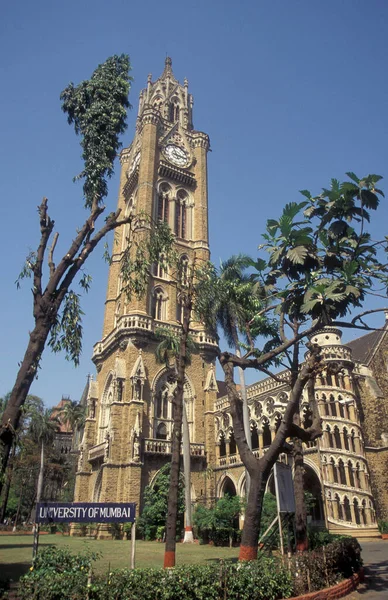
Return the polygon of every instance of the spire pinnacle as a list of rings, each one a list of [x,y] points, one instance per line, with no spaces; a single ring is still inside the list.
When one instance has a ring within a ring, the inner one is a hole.
[[[172,60],[171,58],[167,56],[165,60],[165,66],[162,77],[173,77],[172,66]]]

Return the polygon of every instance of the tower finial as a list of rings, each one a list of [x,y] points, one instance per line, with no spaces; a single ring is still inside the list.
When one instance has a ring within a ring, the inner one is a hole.
[[[165,66],[163,74],[164,77],[173,75],[172,70],[172,59],[168,56],[166,56],[165,61]]]

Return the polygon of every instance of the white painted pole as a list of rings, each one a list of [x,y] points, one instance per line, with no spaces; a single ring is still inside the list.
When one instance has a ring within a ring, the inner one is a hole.
[[[134,521],[132,525],[131,532],[131,569],[135,569],[135,559],[136,539],[136,522]]]

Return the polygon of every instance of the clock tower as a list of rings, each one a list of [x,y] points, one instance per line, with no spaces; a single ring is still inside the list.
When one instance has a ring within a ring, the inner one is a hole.
[[[147,294],[140,299],[128,300],[122,289],[120,264],[127,240],[127,232],[124,226],[115,236],[109,274],[102,339],[94,347],[93,358],[97,371],[96,379],[89,383],[87,398],[88,411],[78,464],[76,480],[75,501],[135,501],[141,511],[144,487],[151,483],[159,470],[170,459],[172,423],[171,385],[168,380],[166,368],[157,363],[155,356],[156,341],[155,330],[159,327],[168,327],[179,335],[182,312],[177,285],[162,260],[152,268]],[[175,237],[175,245],[181,261],[183,277],[194,259],[204,261],[209,259],[207,173],[208,135],[193,128],[193,97],[189,92],[187,78],[182,85],[173,76],[171,58],[166,58],[164,72],[154,83],[148,75],[147,87],[141,91],[135,135],[132,144],[121,152],[121,173],[118,206],[126,216],[131,212],[148,214],[152,221],[162,220],[168,223]],[[200,324],[194,324],[191,333],[198,345],[187,371],[185,390],[185,402],[190,434],[192,482],[192,500],[205,500],[215,495],[212,485],[202,473],[215,462],[214,425],[214,404],[217,392],[214,363],[217,350],[216,342],[208,336]],[[101,527],[99,535],[103,537],[105,530]]]

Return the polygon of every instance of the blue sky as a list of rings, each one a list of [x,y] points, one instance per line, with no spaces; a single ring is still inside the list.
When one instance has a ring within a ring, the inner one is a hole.
[[[60,234],[57,252],[65,249],[84,217],[81,185],[72,183],[72,177],[81,170],[79,143],[60,108],[59,93],[71,80],[76,83],[90,76],[96,65],[112,54],[129,53],[135,79],[130,96],[133,106],[123,143],[128,146],[133,136],[139,90],[145,86],[148,72],[156,79],[162,71],[166,54],[172,57],[174,74],[181,82],[186,76],[195,101],[194,126],[210,135],[212,151],[209,155],[209,209],[212,258],[216,263],[236,252],[255,254],[267,219],[277,217],[285,203],[299,199],[298,190],[306,188],[316,193],[334,177],[341,178],[348,169],[362,175],[372,172],[387,177],[388,105],[387,63],[388,53],[388,3],[384,0],[281,0],[265,1],[194,0],[189,3],[172,1],[84,0],[39,0],[35,2],[17,1],[2,4],[0,28],[0,62],[2,90],[0,97],[1,230],[0,361],[0,396],[11,389],[32,325],[30,282],[18,291],[14,283],[29,250],[35,248],[38,237],[37,207],[43,195],[49,198],[50,213]],[[99,249],[86,269],[93,277],[92,291],[84,299],[84,349],[80,367],[76,369],[61,356],[45,352],[39,377],[30,390],[51,405],[57,403],[63,394],[79,399],[87,374],[95,371],[90,359],[93,344],[101,338],[107,271]],[[387,207],[382,205],[372,231],[376,237],[387,234]],[[110,211],[116,204],[119,171],[111,183],[107,206]]]

